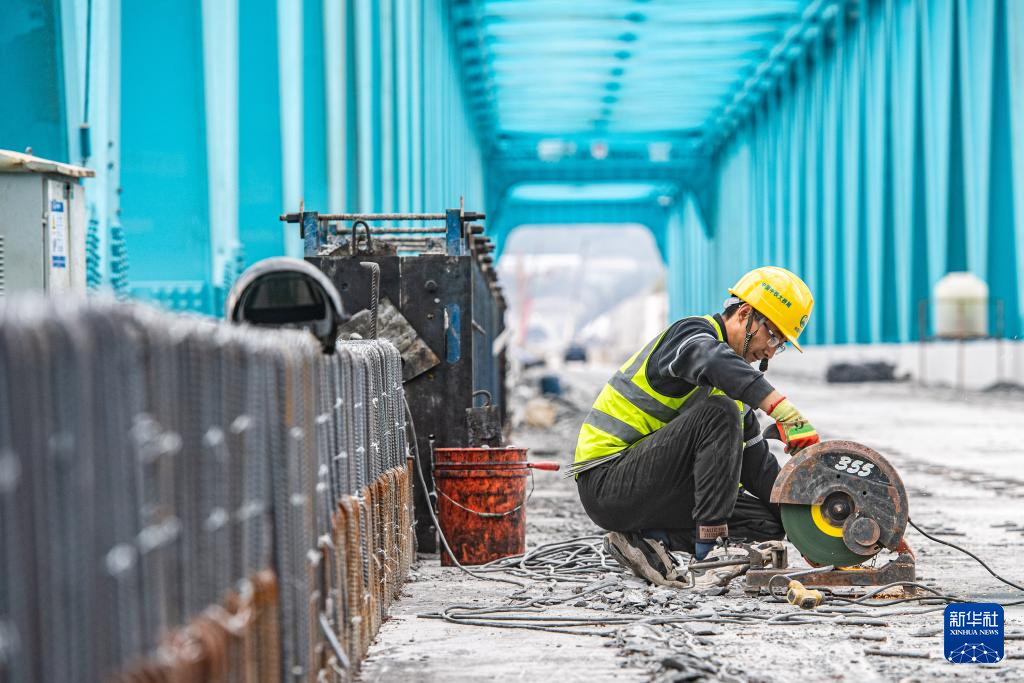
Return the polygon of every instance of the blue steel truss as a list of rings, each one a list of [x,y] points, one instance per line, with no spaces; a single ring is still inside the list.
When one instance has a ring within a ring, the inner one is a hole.
[[[678,273],[699,262],[701,276],[686,274],[669,284],[674,314],[715,305],[722,291],[743,269],[762,262],[781,264],[801,273],[816,294],[818,306],[807,334],[812,342],[901,342],[931,333],[927,301],[934,284],[949,271],[969,270],[988,282],[992,296],[990,333],[1020,337],[1024,291],[1024,145],[1024,49],[1024,4],[1010,1],[892,0],[848,3],[806,41],[804,54],[792,64],[788,73],[759,97],[714,154],[713,210],[706,221],[685,206],[671,218],[669,265]]]
[[[854,0],[802,2],[577,2],[553,0],[464,0],[453,4],[467,93],[487,145],[488,213],[500,235],[521,223],[588,222],[603,214],[609,221],[631,212],[652,230],[668,264],[671,313],[678,316],[717,307],[727,286],[749,267],[772,262],[803,274],[819,304],[807,332],[810,341],[837,343],[903,341],[930,334],[927,300],[935,283],[949,271],[970,270],[989,282],[992,293],[991,333],[1016,337],[1024,327],[1024,176],[1024,3],[1002,0]],[[538,182],[570,187],[587,201],[517,200],[515,187]],[[676,189],[630,204],[615,200],[615,183],[666,182]],[[609,189],[604,210],[578,183]]]
[[[21,150],[30,145],[37,155],[86,165],[97,172],[86,184],[92,228],[90,281],[175,308],[219,314],[224,294],[244,266],[266,256],[303,253],[298,229],[280,224],[277,216],[305,205],[335,212],[435,212],[460,205],[484,207],[483,159],[462,84],[447,5],[443,0],[171,0],[11,0],[0,7],[0,84],[13,96],[0,98],[0,147]]]
[[[87,165],[98,173],[86,183],[90,222],[90,282],[180,308],[214,312],[240,268],[264,256],[302,253],[298,234],[276,218],[305,205],[333,212],[436,212],[459,205],[485,210],[498,249],[517,224],[639,222],[651,228],[667,265],[673,315],[713,308],[727,285],[749,266],[772,262],[800,271],[817,294],[818,308],[806,335],[818,342],[902,341],[929,333],[916,314],[937,280],[951,270],[970,270],[988,282],[1005,315],[993,313],[992,332],[1020,336],[1024,285],[1024,99],[1024,3],[1013,0],[717,0],[151,0],[7,0],[0,11],[0,81],[11,96],[0,99],[0,146]]]

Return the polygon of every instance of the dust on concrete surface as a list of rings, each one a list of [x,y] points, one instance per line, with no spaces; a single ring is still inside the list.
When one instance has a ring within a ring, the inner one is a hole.
[[[619,616],[646,620],[604,628],[608,635],[583,635],[457,624],[425,617],[451,605],[507,606],[516,587],[470,577],[455,568],[440,568],[436,555],[420,555],[414,574],[363,664],[361,681],[521,680],[596,681],[715,681],[760,682],[980,680],[1024,680],[1024,607],[1006,607],[1006,659],[998,664],[951,664],[944,659],[942,609],[925,614],[889,614],[906,607],[866,608],[862,626],[851,616],[846,623],[768,623],[767,617],[790,618],[797,607],[744,595],[738,578],[727,595],[711,597],[651,586],[614,568],[597,578],[612,585],[544,610],[569,619]],[[840,386],[770,376],[815,424],[824,439],[849,439],[863,443],[886,456],[902,476],[908,492],[912,519],[929,532],[974,551],[1005,577],[1020,583],[1024,576],[1020,563],[1024,536],[1024,398],[927,390],[908,384],[856,384]],[[531,459],[571,462],[577,431],[591,401],[612,370],[582,367],[563,373],[564,396],[552,400],[558,416],[552,429],[533,429],[516,420],[513,444],[531,448]],[[907,538],[917,555],[918,580],[941,591],[979,602],[1008,602],[1024,595],[997,581],[969,557],[935,543],[908,528]],[[535,488],[527,506],[527,547],[599,533],[578,502],[574,483],[557,473],[535,472]],[[565,594],[568,588],[528,581],[530,595]],[[659,617],[683,615],[702,618],[681,623],[657,624]],[[520,388],[515,399],[519,406],[532,397],[532,391]],[[790,547],[790,564],[804,565],[794,548]]]

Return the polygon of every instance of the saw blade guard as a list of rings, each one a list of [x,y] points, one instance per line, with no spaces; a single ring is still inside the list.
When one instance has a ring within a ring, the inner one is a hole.
[[[800,452],[782,467],[772,490],[771,501],[784,507],[783,524],[791,541],[808,560],[824,564],[854,564],[865,561],[884,549],[895,550],[903,537],[909,516],[907,495],[901,478],[884,457],[864,445],[850,441],[833,440],[819,443]],[[800,529],[787,527],[787,516],[792,526],[801,519]]]

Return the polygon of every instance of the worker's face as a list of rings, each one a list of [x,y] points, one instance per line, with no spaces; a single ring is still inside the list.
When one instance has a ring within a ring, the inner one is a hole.
[[[745,360],[752,363],[765,359],[771,359],[783,348],[786,342],[785,338],[771,322],[759,316],[751,308],[746,307],[746,315],[742,321],[744,333],[740,338],[740,352],[742,348],[742,341],[745,334],[747,321],[746,317],[753,316],[751,331],[756,331],[750,341]],[[741,309],[740,313],[741,317],[743,313]]]

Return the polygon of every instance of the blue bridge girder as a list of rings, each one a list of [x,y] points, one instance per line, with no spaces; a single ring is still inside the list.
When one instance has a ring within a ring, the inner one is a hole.
[[[266,256],[299,252],[298,236],[276,217],[304,205],[322,211],[437,211],[460,204],[488,212],[488,228],[499,246],[516,225],[626,221],[649,226],[668,266],[672,315],[700,312],[717,305],[725,288],[747,267],[771,262],[800,272],[816,292],[818,307],[806,334],[818,343],[905,341],[930,333],[918,320],[919,307],[945,273],[967,269],[988,282],[994,300],[991,331],[1015,337],[1024,332],[1024,20],[1024,3],[1008,0],[738,0],[716,3],[610,0],[195,0],[128,3],[118,0],[9,0],[0,11],[0,79],[11,96],[0,101],[0,146],[91,167],[98,175],[85,181],[94,251],[89,281],[175,308],[217,313],[225,290],[244,265]]]
[[[99,287],[156,301],[170,308],[220,314],[224,293],[244,266],[269,255],[302,254],[297,230],[279,222],[278,215],[305,206],[325,212],[438,211],[464,203],[469,210],[484,208],[482,152],[463,91],[447,5],[443,0],[157,0],[141,3],[118,0],[12,0],[0,7],[0,83],[11,96],[0,101],[0,146],[83,165],[97,171],[85,184],[97,247],[93,267]]]
[[[969,270],[988,282],[992,295],[989,332],[1018,338],[1024,330],[1024,200],[1024,110],[1020,94],[1024,80],[1024,7],[1005,0],[857,0],[781,3],[574,3],[521,0],[465,1],[455,11],[469,95],[489,148],[489,210],[499,229],[536,216],[571,217],[571,206],[537,201],[502,204],[509,187],[536,182],[563,183],[642,179],[668,156],[682,166],[672,170],[678,190],[662,222],[651,226],[667,263],[671,316],[717,308],[726,288],[747,268],[766,263],[787,266],[804,276],[819,302],[806,335],[812,343],[899,342],[931,334],[932,321],[919,315],[936,282],[950,271]],[[581,221],[599,210],[589,201],[579,212]],[[610,201],[608,215],[621,215]]]

